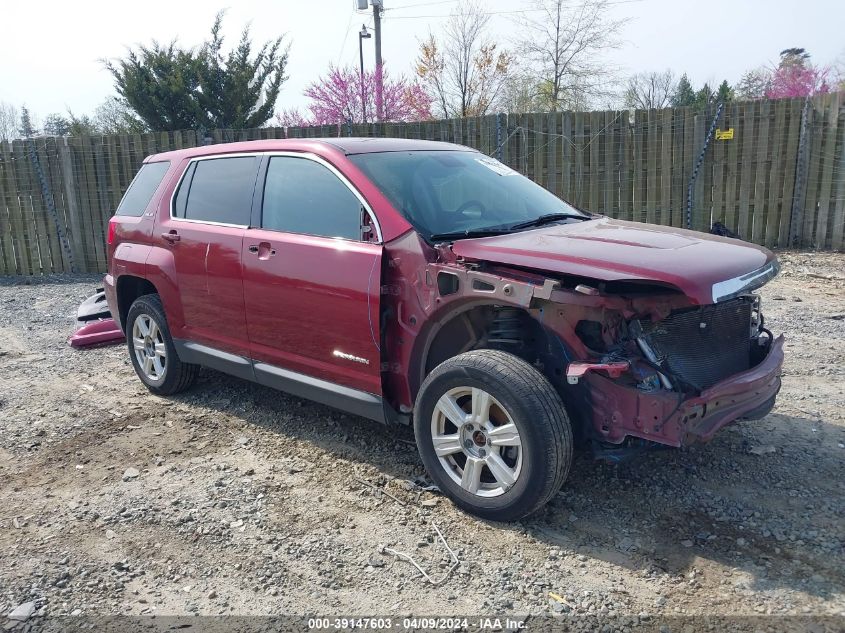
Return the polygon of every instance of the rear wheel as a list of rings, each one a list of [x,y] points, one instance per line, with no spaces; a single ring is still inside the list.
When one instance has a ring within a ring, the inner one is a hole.
[[[570,423],[558,394],[541,373],[519,357],[496,350],[475,350],[449,359],[434,369],[422,385],[415,409],[414,424],[417,444],[426,469],[438,487],[460,507],[483,518],[504,521],[517,520],[534,512],[546,504],[559,489],[568,474],[572,458],[572,435]]]
[[[160,298],[157,294],[142,296],[135,300],[128,312],[126,328],[128,347],[131,361],[138,376],[151,392],[160,395],[171,395],[185,390],[194,384],[200,366],[181,362],[178,357],[169,330]]]

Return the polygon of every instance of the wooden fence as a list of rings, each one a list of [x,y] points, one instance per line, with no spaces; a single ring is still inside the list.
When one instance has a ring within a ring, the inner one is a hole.
[[[502,161],[581,208],[615,217],[707,231],[717,220],[750,241],[772,247],[792,246],[840,250],[845,249],[845,93],[807,99],[731,103],[699,114],[687,108],[640,111],[571,112],[490,116],[425,122],[243,130],[216,130],[206,134],[190,131],[90,137],[43,137],[0,144],[0,274],[37,274],[53,272],[102,272],[106,269],[105,226],[145,155],[199,144],[286,137],[385,136],[449,141],[473,147]]]

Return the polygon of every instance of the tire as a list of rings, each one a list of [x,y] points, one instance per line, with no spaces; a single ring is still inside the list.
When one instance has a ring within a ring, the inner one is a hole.
[[[538,511],[557,493],[568,475],[572,460],[573,444],[571,424],[559,395],[542,374],[530,364],[513,355],[495,350],[477,350],[464,353],[443,362],[432,371],[421,386],[414,412],[415,437],[422,460],[431,479],[460,508],[481,518],[499,521],[516,521]]]
[[[159,294],[142,295],[132,303],[127,316],[126,336],[130,359],[137,375],[151,392],[158,395],[172,395],[188,389],[195,381],[199,371],[199,365],[184,363],[179,359],[172,339]]]

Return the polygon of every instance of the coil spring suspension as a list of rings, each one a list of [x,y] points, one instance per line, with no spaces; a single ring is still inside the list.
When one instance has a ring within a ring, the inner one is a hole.
[[[523,316],[521,312],[514,308],[498,308],[495,311],[493,320],[487,338],[489,344],[516,347],[520,348],[525,345]]]

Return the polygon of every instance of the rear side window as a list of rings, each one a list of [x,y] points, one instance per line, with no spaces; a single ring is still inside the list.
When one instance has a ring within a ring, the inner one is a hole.
[[[142,166],[121,201],[116,211],[116,215],[137,217],[143,215],[151,201],[154,194],[171,164],[167,161],[163,162],[147,163]]]
[[[188,169],[177,193],[174,209],[174,215],[185,219],[248,226],[258,161],[258,157],[232,157],[195,161]]]
[[[262,215],[262,228],[287,232],[358,240],[362,240],[362,206],[360,201],[347,185],[325,166],[310,159],[284,156],[271,158],[268,166],[264,191]]]

